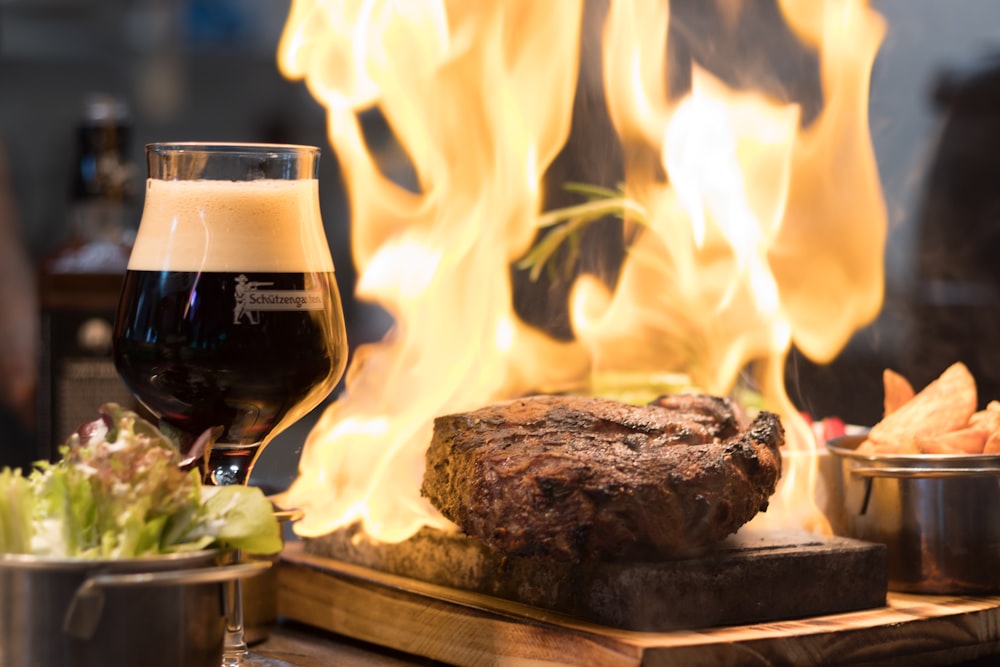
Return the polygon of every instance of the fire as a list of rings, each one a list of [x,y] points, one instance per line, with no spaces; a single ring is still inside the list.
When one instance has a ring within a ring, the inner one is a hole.
[[[613,287],[593,276],[579,275],[571,292],[572,341],[560,341],[520,320],[514,309],[510,269],[532,249],[542,217],[541,177],[567,139],[578,72],[582,1],[488,0],[295,0],[279,49],[280,68],[289,78],[302,78],[328,110],[330,140],[341,163],[352,209],[353,255],[359,271],[358,297],[378,302],[394,317],[394,327],[385,339],[356,350],[343,393],[330,407],[307,439],[297,478],[283,501],[306,512],[296,531],[314,537],[361,520],[368,535],[384,541],[401,541],[423,526],[451,527],[418,493],[434,417],[529,392],[584,390],[599,378],[620,374],[650,377],[681,374],[706,392],[729,394],[750,369],[769,409],[780,413],[790,434],[783,484],[764,521],[825,530],[825,519],[812,505],[815,441],[784,391],[783,364],[793,343],[818,362],[832,359],[858,327],[872,320],[881,308],[885,213],[867,127],[868,78],[884,29],[881,18],[859,0],[781,2],[788,25],[820,54],[824,108],[806,124],[798,107],[750,90],[733,90],[708,71],[695,67],[689,92],[674,100],[666,88],[669,3],[656,0],[611,1],[605,21],[603,75],[611,120],[627,151],[623,205],[628,249]],[[400,184],[384,173],[366,144],[358,114],[373,105],[382,112],[412,167],[416,184]]]

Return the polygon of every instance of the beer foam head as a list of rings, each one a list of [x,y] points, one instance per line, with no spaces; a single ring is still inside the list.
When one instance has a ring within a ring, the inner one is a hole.
[[[148,179],[143,214],[129,263],[129,270],[163,271],[201,271],[224,272],[249,271],[274,272],[334,271],[319,209],[318,182],[312,179],[235,181]]]

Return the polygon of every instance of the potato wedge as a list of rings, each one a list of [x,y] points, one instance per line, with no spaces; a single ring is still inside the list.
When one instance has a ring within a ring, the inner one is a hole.
[[[914,397],[915,392],[910,382],[902,375],[890,369],[884,369],[883,374],[884,400],[884,408],[883,417],[891,414]]]
[[[900,452],[919,452],[916,437],[929,438],[965,428],[977,407],[977,391],[975,381],[967,367],[962,362],[956,362],[909,400],[884,418],[871,429],[868,437],[877,446],[891,447]]]
[[[1000,401],[992,400],[983,410],[979,410],[970,417],[969,425],[985,429],[991,432],[1000,430]]]
[[[982,453],[991,432],[983,429],[971,427],[931,436],[920,433],[915,439],[915,443],[920,453],[931,454],[978,454]]]
[[[988,437],[983,450],[983,454],[1000,454],[1000,431],[995,431]]]

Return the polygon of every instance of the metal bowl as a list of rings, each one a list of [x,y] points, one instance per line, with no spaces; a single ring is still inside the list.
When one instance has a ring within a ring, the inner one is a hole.
[[[160,556],[113,560],[62,559],[12,554],[0,554],[0,662],[5,667],[94,667],[112,665],[142,665],[146,667],[217,667],[221,662],[224,620],[220,582],[256,573],[269,564],[217,565],[218,551],[198,551]]]
[[[838,497],[843,499],[842,525],[834,525],[834,531],[845,536],[886,545],[888,550],[889,590],[923,593],[1000,593],[1000,511],[1000,455],[884,455],[860,453],[854,450],[866,437],[861,435],[838,438],[828,443],[828,449],[840,462]]]

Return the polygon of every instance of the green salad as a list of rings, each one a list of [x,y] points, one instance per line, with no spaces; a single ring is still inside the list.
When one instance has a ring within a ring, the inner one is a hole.
[[[273,554],[282,548],[280,529],[270,502],[258,488],[240,485],[216,487],[202,484],[197,469],[185,470],[178,446],[142,417],[113,403],[100,408],[101,418],[84,425],[63,445],[59,462],[39,462],[29,475],[7,468],[0,470],[0,552],[71,558],[127,558],[209,548],[237,549],[256,554]]]

